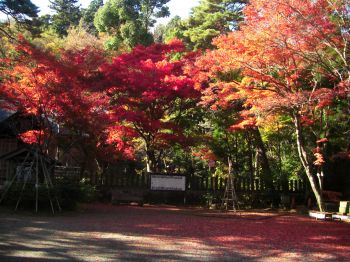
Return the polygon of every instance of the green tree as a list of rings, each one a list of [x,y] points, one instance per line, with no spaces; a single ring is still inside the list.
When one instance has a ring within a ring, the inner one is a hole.
[[[99,8],[103,6],[103,0],[92,0],[87,9],[83,10],[82,23],[87,32],[94,35],[97,35],[98,32],[94,24],[94,19],[95,15]]]
[[[49,2],[52,4],[49,6],[53,11],[54,9],[55,13],[52,17],[52,27],[55,32],[60,36],[65,36],[67,35],[67,31],[70,26],[77,26],[79,23],[81,16],[80,6],[77,6],[78,0],[54,0]]]
[[[0,12],[4,13],[4,14],[13,18],[18,21],[25,21],[29,18],[32,18],[37,17],[37,14],[39,11],[38,7],[33,4],[30,0],[16,0],[18,1],[10,0],[0,0]]]
[[[176,38],[184,40],[184,42],[189,43],[190,41],[190,39],[188,37],[184,36],[184,31],[186,31],[187,30],[186,23],[184,20],[182,20],[180,16],[175,16],[169,21],[165,28],[164,37],[163,37],[165,42],[170,40],[171,39]]]
[[[108,44],[110,49],[117,49],[123,46],[130,49],[138,44],[148,45],[152,43],[153,39],[152,35],[148,30],[155,25],[156,18],[164,17],[169,15],[169,11],[165,4],[170,0],[108,0],[97,12],[95,16],[94,23],[95,26],[99,32],[106,32],[112,37]]]
[[[37,17],[37,14],[39,11],[38,7],[33,4],[30,0],[22,0],[18,1],[10,0],[0,0],[0,13],[2,13],[8,17],[10,17],[15,20],[16,23],[19,24],[23,25],[30,26],[31,22],[33,18]],[[9,21],[0,23],[0,35],[12,36],[8,29],[9,27]]]
[[[139,18],[144,28],[148,31],[150,27],[153,27],[156,22],[156,18],[166,17],[170,15],[169,8],[165,5],[171,0],[141,0],[140,3],[140,9]]]
[[[44,31],[49,31],[51,26],[51,19],[52,19],[51,15],[47,14],[45,14],[45,15],[33,18],[30,22],[26,28],[31,34],[32,37],[40,37],[42,33],[46,32]]]
[[[243,17],[242,9],[248,1],[246,0],[201,0],[199,6],[193,8],[191,17],[186,22],[187,29],[182,33],[189,38],[191,46],[195,49],[203,49],[212,48],[211,42],[213,38],[221,34],[226,33],[238,28],[239,22],[242,21]]]

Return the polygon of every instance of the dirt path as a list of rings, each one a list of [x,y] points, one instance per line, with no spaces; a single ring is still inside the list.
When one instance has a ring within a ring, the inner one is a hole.
[[[16,213],[0,210],[0,261],[350,261],[350,223],[316,221],[306,217],[288,214],[264,213],[243,213],[239,216],[232,214],[223,215],[219,213],[193,209],[162,207],[113,206],[100,204],[87,206],[83,212],[65,213],[54,216],[35,215],[27,213]]]

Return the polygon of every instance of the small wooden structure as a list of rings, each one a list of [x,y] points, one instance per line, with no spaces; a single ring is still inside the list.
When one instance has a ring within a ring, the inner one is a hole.
[[[7,178],[11,179],[6,183],[0,199],[0,203],[5,199],[9,191],[14,185],[18,185],[20,189],[15,208],[17,210],[23,196],[23,194],[27,186],[33,186],[35,191],[35,211],[38,212],[39,192],[39,187],[43,187],[46,188],[52,212],[55,213],[54,202],[56,203],[59,211],[61,211],[60,203],[54,193],[54,188],[51,177],[52,172],[52,168],[55,164],[55,161],[47,156],[40,152],[38,148],[28,147],[23,147],[1,156],[0,159],[11,162],[7,171]]]
[[[38,124],[36,118],[32,115],[24,114],[6,109],[0,107],[0,156],[4,155],[22,147],[25,144],[19,138],[18,140],[18,135],[27,131],[38,128]],[[4,184],[6,180],[8,180],[7,174],[10,167],[10,162],[0,158],[0,190],[4,189]]]
[[[228,177],[227,179],[226,186],[224,194],[222,198],[222,201],[221,208],[224,209],[228,210],[231,209],[235,212],[239,209],[239,206],[237,197],[234,184],[234,178],[232,170],[232,163],[230,159],[228,159]]]

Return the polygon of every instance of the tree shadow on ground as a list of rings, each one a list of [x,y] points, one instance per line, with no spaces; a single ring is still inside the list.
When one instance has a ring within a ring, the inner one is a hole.
[[[184,212],[184,209],[170,208],[154,208],[127,206],[94,205],[87,208],[84,212],[66,213],[55,216],[36,216],[28,214],[12,214],[6,211],[0,214],[0,261],[32,261],[58,261],[101,261],[106,260],[139,261],[259,261],[264,258],[273,258],[294,261],[301,259],[323,261],[345,261],[350,253],[349,224],[339,223],[325,223],[298,216],[272,216],[268,219],[246,219],[232,216],[232,219],[223,219],[219,217],[203,216],[196,212]]]

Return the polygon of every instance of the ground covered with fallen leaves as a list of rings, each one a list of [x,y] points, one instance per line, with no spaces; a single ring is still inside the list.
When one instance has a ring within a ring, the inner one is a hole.
[[[0,209],[0,261],[350,261],[350,223],[327,221],[318,221],[309,217],[285,212],[259,211],[251,211],[239,213],[225,213],[201,209],[164,206],[146,206],[142,207],[125,205],[117,206],[102,204],[87,205],[78,212],[65,212],[54,216],[46,214],[35,214],[24,212],[14,213],[8,210]]]

